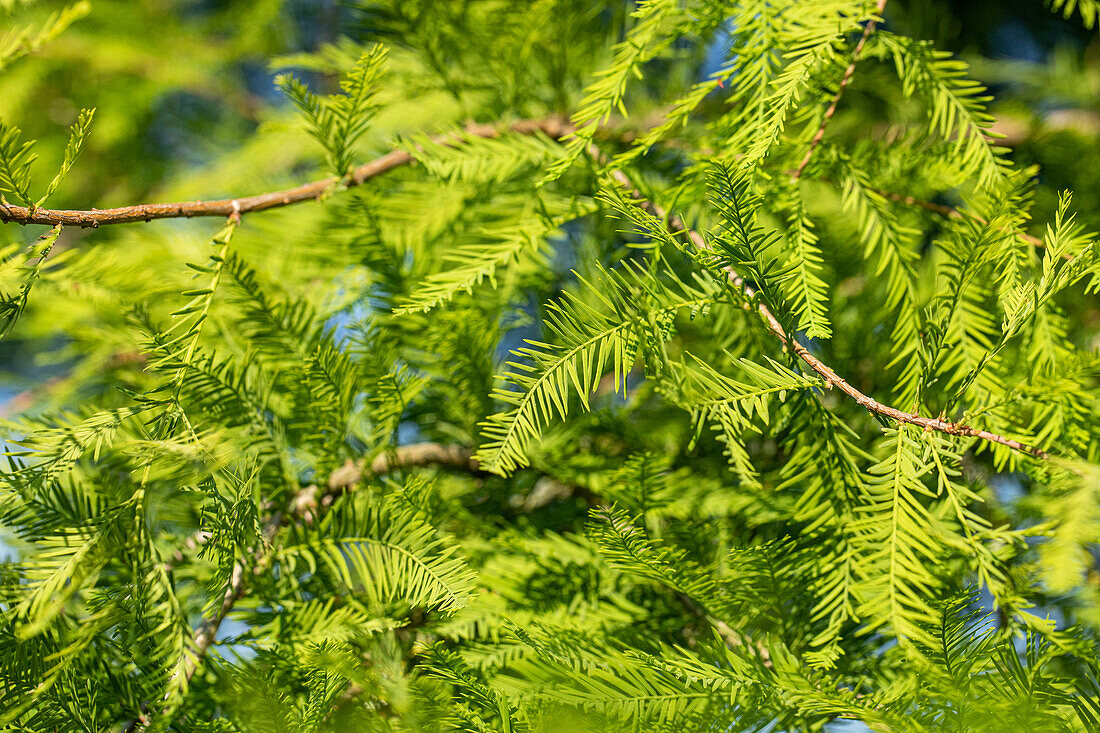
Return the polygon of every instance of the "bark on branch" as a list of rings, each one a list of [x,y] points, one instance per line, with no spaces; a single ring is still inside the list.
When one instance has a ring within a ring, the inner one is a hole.
[[[193,638],[192,656],[185,660],[183,674],[188,682],[195,674],[207,652],[214,642],[220,627],[238,601],[246,594],[249,577],[262,573],[270,559],[269,555],[258,552],[252,559],[242,558],[235,565],[220,604],[198,627]],[[432,443],[417,443],[398,447],[386,454],[378,456],[371,464],[371,471],[379,475],[396,469],[432,465],[441,465],[464,469],[476,473],[479,467],[470,449],[461,446]],[[296,521],[309,518],[316,508],[318,490],[316,486],[307,486],[299,491],[291,502],[289,520]],[[362,464],[350,462],[329,476],[326,494],[331,494],[356,483],[361,479]],[[283,523],[283,515],[275,511],[264,526],[263,545],[272,542],[278,529]],[[209,533],[199,530],[184,543],[193,548],[204,544],[210,537]],[[181,552],[176,561],[182,561],[183,557]]]
[[[83,211],[31,210],[0,203],[0,220],[28,224],[92,226],[165,218],[196,216],[234,216],[315,199],[338,182],[333,177],[287,190],[241,198],[171,204],[144,204],[116,209]],[[1046,452],[1011,438],[944,419],[926,417],[903,411],[881,403],[857,390],[785,331],[775,315],[762,303],[757,308],[769,330],[816,373],[869,411],[890,419],[953,435],[973,437],[994,443],[1041,458],[1050,458]],[[571,125],[560,117],[540,120],[521,120],[509,126],[470,124],[465,129],[466,134],[486,138],[498,136],[505,129],[524,134],[540,132],[559,140],[573,131]],[[379,158],[355,169],[344,185],[353,186],[413,161],[413,157],[405,151],[395,150]],[[662,208],[644,199],[625,173],[616,169],[611,175],[650,211],[666,222],[673,232],[685,232],[696,246],[707,249],[705,240],[676,217],[669,217]],[[954,218],[963,215],[955,209],[919,201],[902,195],[883,192],[888,197],[901,203],[920,206]],[[473,458],[441,454],[433,462],[446,465],[469,464]],[[727,270],[731,283],[751,298],[753,291],[735,271]],[[460,139],[453,134],[434,138],[441,144],[455,144]],[[603,155],[595,145],[589,145],[589,152],[596,160],[604,160]],[[1039,242],[1035,238],[1021,234],[1028,241]],[[375,462],[391,459],[380,456]]]
[[[759,303],[756,307],[768,329],[789,349],[830,385],[835,387],[869,411],[892,420],[956,436],[973,437],[1000,445],[1044,459],[1051,457],[1045,451],[999,434],[938,418],[931,418],[903,411],[884,404],[861,392],[841,377],[829,366],[815,356],[784,329],[780,322],[765,304]],[[699,233],[685,226],[684,222],[674,215],[670,216],[663,208],[645,199],[626,174],[619,169],[611,172],[613,178],[637,200],[639,204],[665,223],[670,232],[686,234],[695,247],[708,251],[709,245]],[[731,268],[726,268],[727,276],[734,287],[744,293],[748,301],[756,292]]]
[[[850,63],[843,75],[837,91],[818,128],[803,159],[793,175],[794,180],[801,178],[816,149],[824,137],[827,126],[837,111],[838,106],[846,88],[850,82],[864,47],[868,39],[874,31],[877,25],[877,19],[873,18],[868,21],[856,46]],[[878,17],[882,17],[888,0],[879,0],[875,11]]]
[[[285,190],[237,198],[188,202],[141,204],[102,210],[66,210],[36,209],[0,203],[0,222],[9,222],[23,225],[38,224],[54,226],[93,227],[158,219],[241,215],[318,199],[338,185],[353,187],[413,161],[414,157],[404,150],[394,150],[356,168],[344,180],[331,177]],[[526,134],[540,132],[558,140],[573,130],[568,121],[555,117],[540,120],[521,120],[507,127],[485,124],[470,124],[465,127],[465,134],[486,138],[497,137],[505,130]],[[455,144],[459,139],[457,135],[450,134],[434,137],[433,141],[440,144]]]

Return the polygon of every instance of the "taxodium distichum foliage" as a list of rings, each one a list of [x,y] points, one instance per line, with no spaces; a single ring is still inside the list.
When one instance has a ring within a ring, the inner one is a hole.
[[[1027,67],[977,59],[1012,104],[1000,104],[962,61],[922,38],[943,4],[854,0],[415,0],[333,3],[0,3],[0,205],[5,363],[30,388],[7,403],[0,514],[6,560],[0,578],[0,719],[10,730],[178,731],[815,731],[845,722],[879,731],[1099,730],[1100,380],[1097,235],[1086,143],[1061,156],[1030,128],[1050,90],[1087,88],[1096,74],[1074,59]],[[1100,8],[1093,0],[1037,0],[1034,12],[1091,40]]]

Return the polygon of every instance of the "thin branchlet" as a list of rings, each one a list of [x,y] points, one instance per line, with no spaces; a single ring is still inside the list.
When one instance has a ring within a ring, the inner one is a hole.
[[[827,384],[837,388],[867,410],[888,419],[951,435],[977,438],[1043,459],[1052,457],[1047,452],[1003,435],[938,418],[931,418],[908,412],[886,405],[863,393],[842,377],[831,367],[816,356],[788,332],[768,306],[762,302],[757,302],[756,308],[770,332],[817,374],[824,378]],[[711,247],[697,231],[687,227],[679,217],[669,214],[664,208],[645,199],[626,174],[615,169],[611,174],[614,179],[658,219],[666,222],[669,233],[686,235],[696,248],[706,251]],[[726,272],[732,285],[743,293],[749,308],[756,291],[731,267],[726,267]],[[594,147],[588,152],[598,158],[603,155]]]
[[[827,126],[835,115],[842,97],[854,74],[855,69],[868,39],[875,30],[877,25],[877,20],[873,18],[867,22],[858,42],[852,53],[852,58],[843,75],[839,84],[838,89],[825,113],[805,154],[799,165],[792,175],[795,180],[801,178],[812,158],[816,149],[824,138]],[[876,16],[881,17],[885,10],[888,0],[878,0],[876,10]]]
[[[145,204],[105,210],[77,211],[31,210],[0,204],[0,220],[19,223],[79,226],[95,226],[165,218],[204,216],[229,216],[238,220],[242,214],[314,200],[341,182],[333,177],[284,191],[230,199],[173,204]],[[816,373],[869,411],[893,420],[952,435],[978,438],[1041,458],[1050,457],[1046,452],[1011,438],[940,418],[931,418],[908,412],[886,405],[862,393],[787,333],[775,314],[761,302],[757,307],[769,330]],[[465,134],[480,137],[496,137],[504,128],[519,133],[540,132],[556,139],[566,138],[572,130],[560,117],[540,120],[523,120],[508,126],[468,124]],[[402,150],[395,150],[375,160],[354,169],[342,185],[354,186],[413,161],[412,155]],[[696,246],[706,250],[706,243],[698,233],[685,227],[678,218],[668,216],[661,207],[646,202],[646,206],[659,218],[667,221],[672,231],[685,231]],[[884,194],[896,201],[928,209],[952,218],[960,218],[962,214],[953,208],[922,201],[898,194]],[[737,273],[729,269],[730,282],[750,299],[754,292]],[[641,196],[624,173],[616,169],[611,175],[636,196]],[[460,140],[455,134],[433,137],[434,142],[445,145],[455,144]],[[819,138],[819,134],[794,177],[800,177]],[[587,150],[596,160],[604,160],[603,153],[591,143]],[[854,55],[858,57],[863,42],[874,26],[871,20]],[[1029,242],[1041,244],[1041,240],[1020,232],[1019,237]],[[824,132],[824,125],[832,114],[827,114],[820,133]],[[886,1],[880,0],[880,13]],[[841,93],[850,74],[846,74]]]
[[[136,204],[112,209],[69,210],[33,209],[0,202],[0,221],[26,225],[57,225],[95,228],[108,225],[179,218],[239,216],[245,214],[317,200],[339,187],[351,188],[412,162],[414,156],[403,150],[394,150],[374,160],[354,168],[343,178],[330,177],[285,190],[225,199],[169,203]],[[463,129],[466,135],[488,138],[499,136],[505,130],[526,134],[540,132],[556,140],[566,136],[573,128],[560,118],[552,117],[539,120],[521,120],[510,125],[470,124]],[[432,141],[443,146],[460,143],[461,135],[450,134],[433,137]]]

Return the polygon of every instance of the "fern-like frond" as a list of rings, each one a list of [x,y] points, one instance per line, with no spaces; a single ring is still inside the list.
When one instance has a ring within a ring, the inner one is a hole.
[[[48,185],[42,197],[35,204],[36,208],[42,206],[56,190],[63,180],[74,163],[83,146],[94,116],[95,108],[90,109],[82,109],[76,121],[71,127],[69,139],[63,154],[63,159],[58,172]]]
[[[290,601],[272,609],[261,609],[248,615],[249,627],[244,633],[233,639],[234,643],[263,645],[272,642],[301,647],[324,643],[352,641],[374,633],[381,633],[395,629],[400,625],[400,621],[386,617],[378,617],[361,608],[338,604],[334,598],[322,599],[311,599],[301,602]]]
[[[110,446],[125,423],[149,409],[148,404],[101,411],[86,418],[66,421],[70,424],[57,424],[58,421],[49,421],[46,428],[32,431],[22,439],[8,439],[9,443],[20,449],[8,449],[4,455],[18,460],[8,472],[0,475],[5,486],[47,488],[71,469],[78,460],[88,455],[92,461],[97,460],[102,452]]]
[[[310,133],[324,149],[331,170],[339,177],[347,176],[352,166],[355,146],[366,131],[367,126],[375,111],[374,97],[377,91],[377,82],[385,65],[386,53],[384,47],[376,44],[364,53],[339,83],[343,93],[320,97],[313,93],[300,81],[288,74],[279,75],[275,81],[305,118]]]
[[[934,644],[926,629],[937,619],[932,604],[940,584],[934,570],[943,554],[938,523],[926,505],[932,494],[923,481],[931,468],[924,458],[925,451],[918,441],[912,428],[903,426],[889,432],[882,445],[883,459],[870,469],[871,477],[867,485],[870,502],[864,507],[855,528],[861,549],[861,614],[868,619],[870,628],[877,629],[887,626],[899,639],[916,642],[928,647]]]
[[[1100,471],[1095,466],[1074,462],[1053,476],[1048,492],[1050,505],[1051,530],[1048,539],[1039,546],[1041,567],[1045,580],[1053,590],[1066,592],[1080,585],[1082,579],[1092,566],[1088,547],[1100,540]]]
[[[822,279],[823,257],[813,223],[799,203],[788,215],[787,241],[790,261],[787,266],[792,272],[785,285],[792,309],[797,317],[797,327],[810,338],[830,338],[831,328],[828,315],[828,286]]]
[[[170,383],[173,395],[177,396],[195,353],[217,289],[221,279],[231,240],[238,223],[238,219],[230,218],[225,225],[210,241],[214,250],[205,264],[189,263],[189,267],[195,272],[194,279],[205,276],[209,278],[204,286],[183,291],[181,295],[190,299],[183,307],[171,313],[172,322],[156,347],[163,355],[151,363],[151,368],[163,368],[169,363],[173,364]]]
[[[954,141],[953,157],[955,165],[971,173],[981,187],[996,187],[1003,183],[1007,165],[1003,155],[1004,149],[994,144],[990,131],[993,119],[986,110],[986,104],[990,99],[983,85],[967,77],[968,65],[946,52],[938,51],[929,43],[880,31],[875,37],[882,50],[893,61],[906,96],[922,99],[928,107],[928,122],[931,133],[943,139]]]
[[[91,10],[91,3],[86,0],[81,0],[52,14],[38,26],[17,26],[9,29],[0,36],[0,71],[25,56],[36,51],[59,36],[74,22],[87,15]]]
[[[763,198],[751,189],[750,182],[745,174],[725,163],[714,162],[708,176],[711,201],[719,216],[719,224],[712,232],[713,250],[720,268],[728,268],[740,275],[747,285],[756,290],[756,295],[790,332],[790,320],[784,296],[785,284],[797,275],[797,262],[782,264],[777,260],[780,235],[761,226],[757,217]],[[721,277],[723,273],[719,270],[715,275]]]
[[[551,211],[545,216],[518,222],[506,228],[483,232],[484,242],[461,245],[445,255],[444,262],[458,265],[450,269],[429,275],[393,311],[398,314],[429,310],[452,299],[460,292],[472,292],[473,288],[487,278],[495,285],[495,275],[501,269],[516,261],[526,253],[536,253],[544,246],[546,239],[566,223],[596,211],[595,203],[577,198],[570,201],[567,209],[561,213]]]
[[[502,733],[514,733],[529,730],[517,713],[516,709],[498,692],[484,683],[457,652],[444,648],[441,644],[434,644],[424,652],[423,672],[450,685],[457,698],[455,728],[470,730],[493,730],[498,724]]]
[[[0,295],[0,340],[8,335],[23,312],[26,308],[31,290],[46,268],[55,269],[64,261],[65,257],[54,257],[48,264],[46,261],[63,229],[58,225],[31,245],[16,274],[19,281],[19,292],[11,295],[5,292]],[[8,262],[4,262],[2,266],[7,269],[14,263],[16,256],[13,252]]]
[[[353,147],[366,131],[366,127],[375,111],[373,100],[377,92],[377,83],[386,62],[386,49],[377,43],[364,53],[339,84],[344,94],[330,97],[328,101],[334,117],[333,139],[340,141],[340,146],[333,155],[337,173],[345,173],[351,167]]]
[[[0,196],[7,194],[13,195],[26,206],[34,206],[30,193],[30,168],[38,157],[33,151],[34,141],[23,141],[21,129],[0,119]]]
[[[758,476],[745,447],[745,436],[758,431],[758,424],[770,424],[773,401],[784,401],[788,393],[822,386],[821,380],[801,376],[771,360],[762,365],[745,359],[735,361],[738,374],[746,381],[739,381],[721,372],[689,353],[686,361],[673,363],[667,380],[673,387],[673,399],[691,413],[697,436],[705,425],[711,424],[719,431],[730,463],[747,486],[759,486]]]
[[[518,390],[496,388],[492,396],[512,406],[510,411],[494,415],[482,424],[483,438],[477,457],[482,469],[505,475],[526,464],[526,450],[556,415],[564,418],[568,413],[571,396],[576,393],[587,410],[589,396],[596,391],[604,374],[604,368],[610,361],[613,391],[626,390],[626,380],[637,356],[643,333],[641,325],[653,318],[669,316],[684,308],[701,307],[712,301],[713,295],[678,282],[671,287],[628,267],[623,273],[607,272],[600,285],[587,284],[587,292],[596,295],[596,304],[589,303],[580,294],[568,293],[558,302],[548,305],[546,325],[555,338],[556,344],[527,340],[528,346],[512,352],[515,356],[527,359],[529,363],[509,362],[512,371],[503,374],[500,379],[516,386]]]
[[[275,365],[287,369],[294,369],[316,346],[324,329],[324,322],[312,305],[303,298],[294,298],[279,292],[267,283],[262,282],[258,273],[236,254],[230,254],[224,266],[232,286],[229,295],[244,313],[237,323],[238,327],[251,342],[256,350]]]
[[[938,604],[938,617],[934,625],[929,626],[930,638],[935,641],[935,646],[922,649],[923,658],[940,668],[957,688],[962,700],[966,699],[966,689],[974,679],[992,664],[995,628],[990,613],[981,609],[977,589],[971,589],[966,592]]]
[[[712,613],[720,616],[729,611],[731,600],[710,574],[689,559],[684,551],[651,541],[624,510],[600,509],[587,526],[588,535],[611,565],[627,572],[656,582],[690,598]]]
[[[664,52],[677,37],[680,24],[689,16],[679,0],[648,0],[639,4],[633,14],[636,23],[622,42],[616,45],[611,65],[599,72],[596,80],[589,85],[572,118],[576,131],[567,144],[564,155],[547,170],[545,180],[556,180],[583,155],[599,128],[616,110],[626,114],[624,99],[631,78],[638,76],[642,65]]]
[[[110,559],[114,548],[119,542],[121,529],[117,510],[113,516],[107,514],[97,520],[95,525],[55,533],[39,539],[34,555],[22,563],[26,587],[15,612],[20,621],[19,634],[23,639],[42,633],[54,619],[63,612],[70,599],[98,576],[99,572]]]
[[[615,389],[625,388],[627,374],[632,369],[637,353],[638,341],[632,320],[618,321],[588,310],[588,306],[567,296],[560,303],[551,305],[548,314],[548,325],[561,339],[561,344],[550,344],[528,340],[529,346],[513,351],[514,356],[528,359],[532,363],[508,362],[513,371],[505,372],[501,378],[507,383],[516,385],[520,390],[494,389],[493,397],[513,406],[511,411],[492,416],[483,425],[482,443],[478,455],[478,462],[488,471],[505,475],[526,464],[526,449],[556,414],[563,417],[568,414],[570,395],[575,392],[586,406],[590,394],[596,391],[607,363],[611,360]]]
[[[406,507],[394,502],[381,503],[349,497],[339,501],[314,529],[297,532],[291,540],[276,550],[275,556],[286,574],[292,577],[299,573],[318,574],[372,604],[417,608],[444,613],[456,611],[469,603],[474,593],[474,575],[452,542],[442,539],[434,529]]]

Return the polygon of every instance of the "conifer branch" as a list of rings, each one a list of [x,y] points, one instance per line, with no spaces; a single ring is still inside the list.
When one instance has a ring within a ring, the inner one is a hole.
[[[0,336],[29,303],[15,343],[63,372],[14,400],[0,487],[0,521],[17,557],[0,565],[0,727],[30,731],[424,727],[513,732],[554,728],[562,718],[596,730],[815,729],[844,718],[877,730],[982,730],[986,720],[1028,719],[1034,727],[1100,731],[1100,665],[1086,616],[1100,608],[1091,545],[1100,534],[1100,467],[1087,463],[1100,439],[1089,299],[1100,290],[1100,242],[1065,192],[1047,217],[1051,185],[1007,155],[986,88],[886,0],[647,0],[609,5],[576,0],[531,5],[438,0],[429,4],[379,0],[354,19],[325,15],[326,42],[270,63],[326,78],[318,90],[285,75],[281,85],[323,169],[170,205],[99,199],[67,212],[53,198],[89,132],[90,109],[68,129],[23,124],[49,136],[52,169],[36,185],[35,145],[7,117],[0,122],[0,223],[40,224],[0,248]],[[106,69],[143,77],[114,90],[109,134],[129,117],[125,100],[159,98],[255,54],[254,42],[207,44],[218,23],[156,10],[121,28],[104,15],[52,61],[98,68],[134,44],[133,29],[164,29],[183,44],[145,43],[150,52]],[[196,259],[190,236],[151,239],[152,230],[113,232],[134,246],[70,247],[62,228],[200,216],[229,217]],[[1020,79],[1006,94],[1037,117],[1085,65],[982,62],[979,75]],[[50,36],[55,20],[33,13],[0,36],[0,67]],[[222,125],[216,107],[186,111],[170,148]],[[1041,0],[1097,28],[1100,0]],[[260,217],[248,246],[227,242],[242,218],[312,200],[318,203]],[[18,88],[13,108],[48,111],[51,89]],[[264,166],[260,147],[221,155],[239,172]],[[129,171],[136,157],[110,134],[97,147]],[[1056,629],[1027,611],[1052,603],[1075,614]],[[1005,470],[1028,485],[1024,516],[1015,492],[993,490]],[[897,132],[858,142],[836,126],[870,132],[899,119]],[[570,117],[533,120],[498,112],[548,107]],[[382,80],[385,46],[395,43],[395,84]],[[165,49],[185,64],[155,79]],[[4,19],[34,0],[0,0]],[[1074,165],[1070,189],[1089,168]]]
[[[861,392],[841,377],[830,367],[815,356],[786,330],[768,306],[761,302],[755,306],[770,331],[815,372],[826,380],[828,385],[834,386],[869,411],[892,420],[952,435],[977,438],[1044,459],[1051,458],[1047,452],[1008,437],[941,418],[931,418],[903,411],[884,404]],[[699,250],[709,250],[709,245],[697,231],[688,228],[679,217],[667,213],[662,207],[645,199],[626,174],[617,169],[610,173],[614,180],[631,194],[645,209],[666,223],[668,230],[675,234],[685,234]],[[746,295],[746,309],[756,293],[732,268],[726,267],[726,271],[731,284]],[[588,150],[598,160],[602,154],[593,145]]]
[[[478,462],[470,449],[463,446],[429,442],[398,446],[374,459],[370,465],[370,472],[377,475],[399,469],[437,465],[463,469],[475,474],[481,473]],[[188,661],[186,675],[188,681],[197,670],[198,664],[214,641],[219,627],[233,607],[245,594],[247,578],[245,566],[238,562],[235,566],[218,610],[203,621],[196,632],[194,639],[196,659]],[[299,490],[290,503],[294,516],[308,521],[314,513],[319,501],[323,502],[337,492],[353,486],[362,479],[364,461],[350,461],[332,473],[327,481],[325,495],[318,498],[318,487],[312,484]],[[205,544],[211,537],[211,533],[200,529],[190,535],[184,543],[186,549],[193,550]],[[275,517],[264,532],[269,542],[279,525]],[[165,566],[169,570],[184,559],[182,549]],[[568,486],[570,493],[579,493],[587,499],[594,498],[587,490]],[[253,569],[253,574],[260,571],[258,566]]]
[[[415,158],[405,150],[396,149],[356,168],[343,180],[332,177],[285,190],[235,198],[201,201],[154,204],[138,204],[109,209],[73,210],[30,209],[0,201],[0,223],[14,223],[22,225],[61,225],[85,228],[158,219],[240,215],[319,199],[336,184],[352,187],[412,162]],[[572,132],[572,126],[561,118],[551,117],[539,120],[521,120],[507,127],[510,131],[522,134],[541,133],[560,141]],[[880,189],[874,189],[876,193],[896,202],[918,207],[955,219],[962,218],[962,213],[955,208]],[[821,138],[850,75],[848,73],[803,162],[791,175],[796,179],[800,178]],[[485,138],[499,137],[502,128],[498,124],[470,124],[464,127],[465,134]],[[431,138],[432,142],[443,145],[453,145],[456,141],[454,133]],[[1043,246],[1042,240],[1023,232],[1016,232],[1020,239],[1036,246]],[[874,20],[866,27],[873,30]]]
[[[371,472],[381,474],[397,469],[439,464],[477,471],[477,462],[470,449],[455,445],[426,442],[401,446],[375,458],[371,465]],[[262,571],[265,560],[261,558],[249,569],[244,562],[237,561],[219,607],[199,625],[194,637],[194,656],[185,663],[185,676],[189,681],[196,672],[203,658],[215,639],[220,626],[234,606],[245,595],[249,570],[253,576]],[[357,483],[361,477],[362,464],[350,462],[331,474],[327,485],[330,493]],[[309,486],[300,490],[291,502],[296,515],[309,513],[316,502],[316,486]],[[267,523],[264,533],[264,542],[270,542],[281,523],[281,515],[276,512]],[[206,542],[210,536],[208,532],[200,531],[188,538],[187,545],[196,547]]]
[[[270,558],[270,553],[256,552],[254,562],[248,565],[243,558],[235,563],[230,578],[218,607],[200,623],[193,636],[193,645],[189,655],[184,658],[178,686],[184,691],[202,665],[204,658],[215,641],[220,627],[235,605],[246,595],[248,578],[263,572]],[[270,543],[281,524],[281,514],[275,512],[265,525],[263,533],[263,544]],[[124,731],[146,731],[152,722],[147,715],[142,715],[127,726]],[[197,533],[189,539],[189,543],[195,545],[201,544],[209,538],[209,533]],[[170,724],[175,712],[175,705],[166,705],[160,714],[169,719],[165,722]]]
[[[842,96],[854,73],[856,65],[862,53],[867,40],[874,31],[877,25],[876,20],[873,18],[868,21],[860,38],[854,50],[851,61],[844,73],[837,91],[816,132],[804,157],[793,175],[794,180],[801,178],[816,149],[824,137],[827,126],[835,114]],[[881,17],[884,11],[888,0],[878,0],[876,11],[876,16]]]
[[[182,684],[187,685],[201,666],[202,661],[215,641],[221,625],[238,602],[245,597],[249,578],[263,573],[273,554],[257,552],[253,563],[249,564],[242,558],[235,565],[219,606],[201,622],[194,634],[192,653],[184,662]],[[464,468],[477,473],[477,463],[469,449],[460,446],[426,442],[397,447],[388,453],[378,456],[371,464],[371,471],[378,475],[396,469],[437,464]],[[317,486],[309,486],[299,490],[291,502],[292,511],[291,522],[307,521],[316,506]],[[361,464],[349,463],[331,474],[327,485],[329,494],[357,483],[361,477]],[[284,515],[275,511],[265,525],[262,545],[269,544],[283,523]],[[199,531],[187,540],[190,546],[202,545],[210,537],[209,533]],[[148,720],[138,720],[128,729],[142,731],[148,728]],[[171,715],[172,710],[166,710],[165,715]]]
[[[470,449],[462,446],[430,442],[423,442],[398,446],[376,457],[370,464],[370,472],[378,475],[402,468],[412,468],[437,465],[466,470],[475,474],[480,473],[477,461]],[[289,505],[293,513],[307,520],[315,511],[319,502],[324,503],[337,492],[353,486],[362,479],[365,465],[364,461],[349,461],[331,473],[323,491],[315,485],[306,486],[296,493]],[[199,529],[188,536],[183,545],[165,565],[168,570],[184,560],[183,549],[195,550],[207,542],[212,536],[207,530]],[[236,570],[230,584],[231,589],[237,582],[243,582],[243,578],[237,579]],[[227,588],[226,599],[232,595]]]
[[[888,191],[882,189],[872,188],[874,192],[898,203],[925,209],[951,219],[961,219],[965,216],[961,211],[953,207],[923,200],[911,196]],[[1017,230],[1011,232],[1022,241],[1037,247],[1044,247],[1044,241],[1039,238],[1022,231]],[[977,221],[982,224],[988,224],[988,222],[978,216]]]
[[[181,684],[186,685],[198,671],[222,624],[237,603],[247,595],[248,578],[263,573],[273,554],[258,551],[249,565],[243,557],[235,564],[221,601],[217,608],[200,623],[194,634],[192,653],[184,662]],[[375,458],[370,465],[371,473],[382,474],[396,469],[433,465],[442,465],[465,469],[478,474],[478,464],[470,449],[461,446],[425,442],[400,446]],[[306,521],[313,515],[317,500],[317,487],[313,485],[300,489],[291,501],[292,515],[288,518],[291,522]],[[363,464],[350,462],[329,476],[326,495],[354,485],[361,479]],[[277,531],[284,523],[284,514],[275,511],[265,525],[262,544],[267,545],[273,540]],[[187,544],[195,548],[210,539],[209,533],[200,531],[188,538]],[[148,719],[137,719],[127,730],[145,731],[149,724]],[[170,716],[173,711],[167,710],[163,713]]]
[[[229,199],[167,204],[142,204],[114,209],[82,211],[36,209],[0,203],[0,222],[88,227],[165,218],[212,216],[238,217],[243,214],[317,199],[341,180],[328,178],[283,191]],[[769,329],[815,372],[871,412],[893,420],[957,436],[975,437],[1042,458],[1050,458],[1046,452],[1005,436],[939,418],[930,418],[902,411],[879,402],[856,389],[789,335],[769,308],[761,303],[757,308]],[[414,156],[402,150],[393,151],[354,169],[342,184],[351,187],[411,162]],[[570,125],[559,117],[538,120],[520,120],[506,129],[523,134],[541,132],[558,140],[570,133]],[[666,223],[672,232],[685,233],[698,248],[707,249],[706,243],[697,232],[686,228],[682,221],[651,202],[644,202],[644,206]],[[963,216],[958,210],[898,194],[881,192],[893,200],[931,210],[951,218]],[[502,128],[496,125],[470,124],[465,127],[466,134],[489,138],[498,136]],[[473,465],[472,458],[455,458],[458,454],[445,456],[428,451],[426,461],[456,466],[455,460]],[[637,199],[643,197],[622,170],[614,170],[611,176]],[[731,283],[751,298],[755,293],[735,271],[727,270]],[[432,138],[439,144],[454,144],[454,134]],[[603,154],[593,143],[587,149],[594,159],[603,160]],[[1041,246],[1041,240],[1021,232],[1017,236]],[[805,160],[793,177],[798,178],[809,160]],[[880,0],[880,12],[886,1]]]
[[[194,636],[193,656],[186,659],[184,676],[189,682],[201,665],[202,660],[212,644],[222,623],[237,602],[246,594],[246,568],[244,563],[238,561],[234,566],[229,583],[223,595],[221,603],[212,615],[203,620]]]
[[[153,204],[140,204],[101,210],[56,210],[19,206],[0,202],[0,222],[27,225],[35,224],[55,226],[92,227],[158,219],[240,215],[319,199],[339,185],[348,188],[360,185],[373,178],[412,162],[415,157],[403,150],[396,149],[374,160],[355,168],[344,178],[330,177],[285,190],[240,197],[215,200]],[[571,126],[561,118],[550,117],[539,120],[521,120],[507,127],[494,124],[467,124],[464,129],[465,134],[485,138],[496,138],[504,130],[525,134],[540,132],[554,139],[560,139],[571,131]],[[455,134],[432,137],[434,143],[451,146],[460,140]]]

